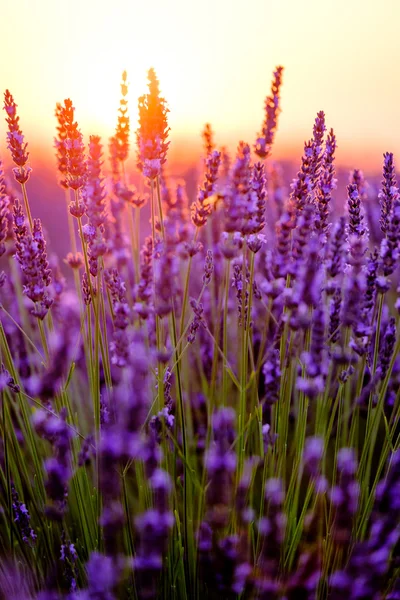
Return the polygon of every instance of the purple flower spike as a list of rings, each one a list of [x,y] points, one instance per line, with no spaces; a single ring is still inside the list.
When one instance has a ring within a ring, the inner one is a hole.
[[[382,597],[381,591],[386,588],[390,577],[388,573],[391,555],[396,556],[396,545],[398,546],[400,539],[400,450],[397,450],[390,458],[387,476],[381,480],[376,489],[375,501],[371,517],[371,525],[368,538],[364,541],[356,544],[351,554],[345,570],[335,572],[329,579],[330,589],[329,597],[333,600],[340,600],[344,597],[358,599],[377,599]],[[399,597],[396,595],[398,588],[398,580],[393,581],[394,587],[391,593],[384,597],[395,599]],[[355,507],[352,499],[350,503],[351,508]],[[349,536],[344,543],[348,544]]]
[[[324,234],[327,232],[329,226],[328,222],[329,214],[332,192],[336,186],[334,158],[336,147],[336,138],[332,128],[326,138],[326,145],[321,172],[320,180],[316,195],[317,209],[317,215],[315,221],[315,228],[319,233]]]
[[[137,132],[138,160],[137,166],[146,178],[155,179],[161,172],[161,167],[166,161],[166,156],[169,144],[167,140],[169,129],[167,121],[167,116],[168,110],[165,99],[160,96],[159,83],[153,68],[148,71],[148,84],[149,90],[148,94],[141,96],[138,101],[139,111],[139,128]]]
[[[24,277],[24,285],[23,290],[25,295],[35,303],[35,307],[31,311],[33,315],[42,320],[46,315],[53,302],[49,295],[48,288],[51,282],[51,272],[47,258],[46,245],[43,234],[41,223],[39,219],[34,220],[32,233],[28,233],[21,205],[17,201],[14,206],[14,230],[16,237],[16,257],[21,267]]]
[[[135,522],[140,541],[133,563],[134,571],[138,581],[138,590],[139,598],[144,599],[154,598],[157,587],[157,580],[163,565],[163,560],[167,550],[169,533],[174,523],[174,515],[169,509],[169,495],[171,491],[171,483],[168,473],[158,468],[153,474],[150,480],[150,486],[153,492],[155,508],[148,511],[136,518]]]
[[[379,194],[379,198],[381,210],[381,214],[380,223],[382,232],[386,235],[388,231],[390,222],[390,216],[394,206],[399,197],[396,181],[396,177],[393,157],[393,153],[386,152],[384,156],[383,173],[382,188]]]
[[[400,199],[396,199],[391,213],[389,218],[389,222],[386,233],[386,237],[382,239],[380,250],[380,255],[384,277],[387,277],[391,275],[396,268],[399,256],[400,232]]]
[[[205,225],[212,209],[212,206],[209,200],[214,192],[215,185],[217,180],[219,167],[221,162],[221,153],[218,151],[214,151],[211,155],[207,157],[205,179],[203,185],[199,191],[197,201],[191,206],[191,215],[193,224],[197,227],[201,227]]]
[[[315,191],[321,175],[321,169],[324,157],[323,150],[323,140],[326,129],[325,120],[325,115],[323,111],[317,112],[317,116],[313,128],[312,151],[311,174],[311,186],[313,191]]]
[[[350,233],[354,235],[360,236],[360,237],[364,235],[366,231],[363,224],[363,216],[361,208],[361,201],[357,185],[355,184],[351,184],[347,187],[348,195],[349,226]]]
[[[236,453],[231,447],[235,437],[235,412],[229,408],[223,408],[214,414],[212,424],[214,436],[214,442],[210,447],[205,458],[205,462],[210,482],[207,499],[210,507],[210,511],[208,517],[209,522],[215,527],[220,527],[224,525],[228,516],[228,508],[231,501],[231,496],[233,489],[233,478],[236,468]]]
[[[224,230],[230,233],[237,232],[241,232],[245,224],[251,187],[251,183],[250,148],[248,144],[240,142],[238,147],[237,154],[232,170],[230,187],[225,198],[225,219]]]
[[[391,361],[396,340],[396,321],[393,316],[389,321],[385,331],[379,355],[379,365],[381,372],[381,378],[384,379],[388,370]]]
[[[31,546],[35,544],[37,537],[35,532],[30,525],[30,515],[28,510],[25,504],[19,501],[19,497],[14,485],[11,486],[12,494],[12,505],[14,516],[14,520],[17,525],[19,531],[21,535],[23,542]]]
[[[29,157],[29,152],[27,152],[27,148],[28,144],[24,141],[24,136],[19,124],[19,116],[17,116],[17,105],[8,89],[5,91],[4,98],[4,109],[7,115],[6,120],[8,128],[7,136],[8,148],[10,150],[13,161],[17,167],[13,171],[16,181],[22,184],[26,183],[28,180],[32,169],[29,167],[25,167]]]
[[[282,82],[283,67],[279,65],[274,73],[274,77],[271,88],[271,95],[266,98],[265,103],[265,119],[262,126],[262,130],[257,139],[255,145],[255,152],[261,159],[265,159],[270,155],[277,127],[277,120],[280,110],[280,89]]]
[[[304,467],[306,471],[311,477],[315,478],[319,475],[320,465],[323,455],[324,449],[324,442],[323,438],[319,437],[313,437],[306,440],[303,452],[303,459]]]

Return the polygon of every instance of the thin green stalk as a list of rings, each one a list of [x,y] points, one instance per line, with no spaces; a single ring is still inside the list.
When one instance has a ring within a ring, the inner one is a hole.
[[[21,183],[21,187],[23,196],[24,204],[28,219],[31,232],[33,229],[33,221],[31,213],[30,208],[26,187],[26,183]]]
[[[230,264],[230,260],[227,260],[225,270],[225,291],[224,298],[223,321],[223,355],[226,356],[228,355],[228,314],[229,292]],[[228,374],[225,366],[223,366],[222,379],[222,406],[226,406],[228,391]]]

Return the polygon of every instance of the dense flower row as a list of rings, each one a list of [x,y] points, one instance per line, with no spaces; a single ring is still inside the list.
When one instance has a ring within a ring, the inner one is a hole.
[[[2,512],[0,526],[0,596],[7,598],[94,600],[119,598],[324,599],[400,599],[400,354],[399,318],[400,204],[393,154],[385,153],[380,192],[367,184],[360,169],[351,173],[346,199],[335,198],[335,132],[327,129],[324,112],[317,113],[311,139],[305,143],[299,171],[289,188],[285,183],[280,166],[269,161],[277,128],[283,68],[277,67],[265,106],[265,120],[253,146],[241,141],[231,161],[225,148],[216,149],[210,124],[204,128],[204,173],[195,198],[187,198],[184,183],[167,176],[168,110],[153,69],[149,70],[149,92],[140,98],[136,162],[149,193],[139,193],[131,183],[127,161],[130,149],[127,74],[123,74],[117,128],[109,144],[111,174],[105,172],[101,139],[93,134],[86,149],[70,98],[57,105],[56,153],[59,181],[67,200],[71,250],[64,262],[71,276],[65,279],[56,258],[49,256],[40,220],[32,218],[28,201],[29,155],[12,94],[5,92],[7,138],[19,190],[14,190],[0,167],[0,288],[1,405],[0,488]],[[147,232],[140,231],[141,211],[149,206],[150,222]]]

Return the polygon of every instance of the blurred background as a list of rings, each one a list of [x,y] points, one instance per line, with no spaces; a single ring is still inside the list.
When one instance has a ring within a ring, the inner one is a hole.
[[[328,128],[333,127],[338,138],[337,164],[341,170],[340,179],[345,182],[349,168],[362,168],[373,180],[380,175],[383,151],[391,151],[400,156],[400,138],[397,125],[400,102],[400,37],[397,32],[400,15],[399,0],[236,0],[153,0],[149,2],[134,0],[70,0],[66,2],[51,0],[14,0],[2,3],[0,33],[0,79],[3,90],[10,89],[18,105],[21,125],[31,152],[30,163],[34,170],[28,185],[38,215],[46,220],[49,213],[65,210],[63,193],[57,186],[53,141],[56,122],[54,115],[55,104],[70,96],[76,109],[76,117],[85,136],[95,132],[102,136],[105,149],[115,127],[119,102],[121,73],[125,68],[128,73],[132,141],[131,162],[134,167],[138,96],[146,92],[146,71],[153,65],[160,80],[161,90],[170,107],[171,143],[168,166],[171,173],[185,178],[194,190],[202,145],[200,132],[207,121],[213,124],[217,145],[226,145],[233,154],[240,139],[252,144],[262,124],[264,99],[269,92],[273,69],[281,63],[285,68],[281,97],[282,110],[272,158],[283,162],[291,176],[299,166],[304,141],[311,136],[313,121],[318,110],[325,110]],[[6,125],[3,117],[0,121],[0,154],[8,167],[9,158],[5,143]]]

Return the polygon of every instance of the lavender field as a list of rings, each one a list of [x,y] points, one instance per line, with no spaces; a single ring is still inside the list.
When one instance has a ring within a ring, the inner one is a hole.
[[[321,110],[316,116],[293,182],[285,180],[281,166],[271,158],[280,113],[283,67],[276,67],[263,112],[260,98],[260,129],[250,144],[240,140],[235,156],[216,145],[210,124],[203,131],[202,175],[195,198],[188,195],[183,182],[169,175],[169,111],[154,70],[148,72],[148,92],[139,98],[139,129],[131,132],[127,76],[123,72],[115,136],[103,142],[97,134],[84,141],[71,99],[56,104],[55,165],[68,208],[68,219],[57,227],[70,233],[70,253],[55,258],[28,198],[34,176],[23,131],[24,117],[10,91],[5,91],[3,131],[14,166],[0,171],[0,498],[0,598],[51,600],[175,599],[400,600],[400,200],[392,152],[383,155],[381,185],[378,193],[358,168],[349,174],[347,197],[337,194],[335,168],[336,135]],[[136,156],[137,173],[131,172],[127,156]],[[130,182],[140,173],[137,189]]]

